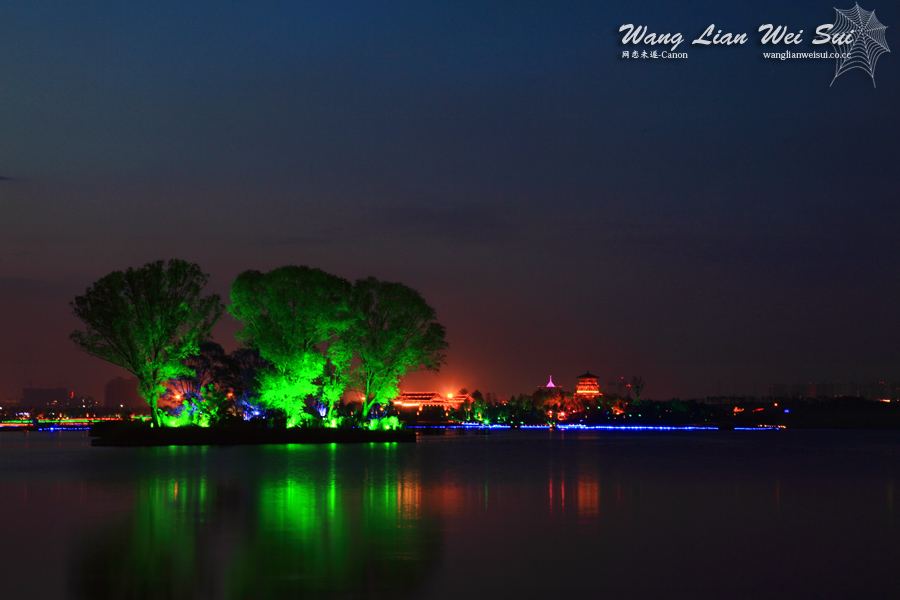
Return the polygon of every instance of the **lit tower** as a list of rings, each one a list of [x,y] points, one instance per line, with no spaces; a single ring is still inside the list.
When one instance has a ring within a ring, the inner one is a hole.
[[[589,372],[586,373],[578,377],[578,383],[575,393],[577,398],[592,399],[601,396],[597,377]]]

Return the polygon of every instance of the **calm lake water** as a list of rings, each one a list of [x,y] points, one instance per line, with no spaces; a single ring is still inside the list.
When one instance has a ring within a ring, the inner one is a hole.
[[[757,432],[551,433],[547,431],[421,436],[418,444],[164,448],[91,448],[84,434],[0,432],[0,598],[72,598],[558,598],[574,595],[601,598],[900,598],[900,531],[896,517],[895,480],[900,474],[900,432],[772,431]]]

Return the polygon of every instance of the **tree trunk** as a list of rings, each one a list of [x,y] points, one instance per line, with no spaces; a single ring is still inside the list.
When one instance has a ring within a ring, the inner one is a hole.
[[[151,415],[152,423],[154,428],[159,428],[160,424],[158,416],[158,399],[155,393],[151,402]]]
[[[375,405],[375,399],[374,397],[370,399],[368,393],[363,402],[363,410],[360,421],[362,425],[363,424],[367,423],[369,419],[369,415],[371,411]]]
[[[161,426],[158,415],[158,387],[155,381],[149,384],[142,381],[140,381],[139,385],[142,396],[150,406],[152,423],[153,427],[157,428]]]

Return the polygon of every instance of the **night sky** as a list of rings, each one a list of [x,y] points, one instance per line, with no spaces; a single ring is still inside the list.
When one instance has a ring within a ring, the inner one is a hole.
[[[864,4],[886,26],[890,52],[879,59],[873,81],[859,68],[834,80],[835,60],[766,60],[761,52],[787,49],[760,45],[757,29],[764,22],[804,31],[798,52],[833,50],[810,44],[816,26],[835,22],[833,3],[820,0],[691,3],[509,2],[156,2],[6,3],[0,14],[0,399],[21,397],[21,387],[65,387],[101,398],[104,382],[123,371],[77,351],[67,336],[77,325],[67,302],[110,271],[173,256],[198,263],[211,275],[209,290],[224,295],[238,272],[297,263],[318,267],[351,280],[371,275],[413,286],[436,308],[451,346],[445,370],[407,380],[407,389],[530,392],[549,378],[569,389],[587,368],[605,380],[643,374],[650,398],[762,393],[771,382],[900,380],[898,297],[900,142],[900,8],[896,3]],[[684,60],[622,59],[620,24],[644,24],[657,33],[682,32]],[[744,46],[691,45],[711,22],[725,32],[748,33]],[[233,349],[236,324],[227,316],[216,330],[216,340]]]

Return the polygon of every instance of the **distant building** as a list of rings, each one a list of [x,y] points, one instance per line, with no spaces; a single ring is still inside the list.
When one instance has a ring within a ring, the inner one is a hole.
[[[898,384],[885,381],[875,381],[860,383],[848,381],[820,382],[822,381],[787,384],[769,384],[766,388],[766,396],[775,399],[823,399],[849,397],[858,397],[871,400],[888,401],[895,401],[900,399],[900,388]]]
[[[467,395],[450,395],[446,398],[438,392],[404,392],[398,398],[393,401],[394,406],[402,410],[420,410],[427,407],[440,407],[446,410],[457,409],[462,403],[471,398]]]
[[[767,397],[784,399],[789,397],[789,385],[780,383],[776,383],[774,384],[769,384],[767,387]]]
[[[855,383],[846,381],[836,381],[834,384],[834,397],[849,397],[858,395],[858,391]]]
[[[816,385],[817,394],[816,398],[830,398],[835,396],[835,390],[833,382],[817,382]]]
[[[558,404],[571,394],[566,392],[562,387],[554,384],[551,375],[547,384],[539,387],[532,393],[532,401],[537,404]]]
[[[890,386],[885,382],[880,381],[863,384],[860,388],[859,396],[872,400],[890,401],[891,395]]]
[[[140,395],[138,391],[138,381],[135,377],[130,378],[116,377],[108,382],[105,387],[104,406],[111,409],[123,408],[128,409],[140,409],[145,407],[146,403]]]
[[[895,382],[888,385],[890,392],[890,397],[892,401],[896,401],[900,400],[900,383]]]
[[[69,392],[69,394],[64,400],[54,400],[46,407],[57,410],[78,409],[89,409],[98,407],[99,403],[91,397],[76,396],[74,392]]]
[[[594,375],[587,371],[586,373],[578,377],[578,384],[575,392],[576,398],[591,399],[599,397],[601,394],[597,376]]]
[[[791,386],[791,390],[790,397],[795,399],[802,398],[808,398],[808,385],[805,383],[796,383]]]
[[[70,397],[70,391],[65,388],[24,388],[21,405],[29,407],[46,407],[65,403]]]

